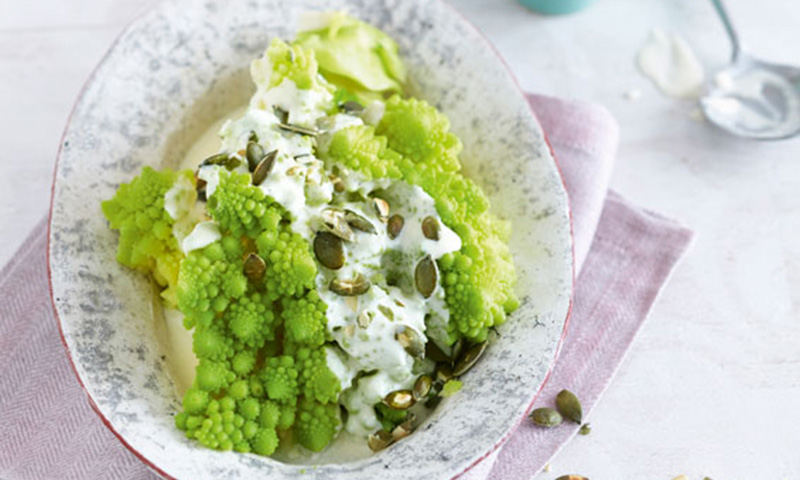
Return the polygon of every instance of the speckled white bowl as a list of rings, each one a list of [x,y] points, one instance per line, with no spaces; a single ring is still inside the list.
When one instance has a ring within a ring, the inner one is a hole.
[[[131,25],[114,45],[83,90],[66,130],[56,170],[51,215],[49,253],[52,293],[64,341],[77,374],[100,417],[122,442],[162,476],[184,479],[302,478],[302,468],[258,456],[206,450],[187,440],[172,424],[180,404],[155,332],[161,327],[152,310],[152,292],[147,280],[115,263],[116,235],[107,228],[99,202],[112,196],[118,183],[129,181],[145,165],[174,165],[199,133],[224,113],[244,103],[252,91],[247,78],[247,67],[275,35],[291,39],[299,13],[321,8],[315,0],[167,1]],[[443,404],[415,434],[377,455],[355,462],[320,466],[313,471],[315,478],[449,478],[459,475],[500,445],[530,407],[556,354],[570,307],[573,273],[569,209],[563,185],[543,132],[508,70],[483,37],[447,4],[428,0],[328,0],[323,8],[343,9],[387,31],[398,41],[410,72],[412,92],[436,105],[451,118],[453,130],[464,140],[464,168],[491,196],[494,210],[513,222],[512,249],[520,275],[519,290],[522,306],[502,328],[483,359],[464,379],[464,389]]]

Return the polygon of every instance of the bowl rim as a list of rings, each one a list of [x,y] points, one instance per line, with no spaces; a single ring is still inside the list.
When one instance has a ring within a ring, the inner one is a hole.
[[[56,184],[66,136],[77,108],[81,103],[89,87],[94,81],[98,70],[104,65],[119,42],[139,21],[164,4],[160,3],[147,8],[131,19],[120,31],[82,85],[69,113],[60,140],[53,169],[47,224],[46,251],[47,277],[50,299],[57,325],[61,342],[65,350],[70,367],[86,397],[91,408],[105,426],[120,442],[129,451],[149,469],[165,479],[181,480],[166,473],[126,441],[101,411],[86,387],[78,371],[64,335],[63,324],[57,308],[53,288],[51,261],[51,238]],[[482,455],[477,458],[459,473],[453,476],[451,480],[462,477],[504,445],[531,411],[539,396],[549,380],[558,358],[569,327],[573,309],[576,277],[573,212],[563,173],[547,133],[531,104],[526,100],[526,107],[533,119],[539,126],[565,193],[565,201],[569,223],[569,231],[571,270],[569,300],[560,336],[544,377],[521,418],[498,440]],[[448,0],[435,0],[449,9],[451,13],[459,17],[463,24],[476,33],[482,42],[490,49],[506,71],[515,87],[523,97],[527,99],[527,95],[507,62],[497,48],[482,31]]]

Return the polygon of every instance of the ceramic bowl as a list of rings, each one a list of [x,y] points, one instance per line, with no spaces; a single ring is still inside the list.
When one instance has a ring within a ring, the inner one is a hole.
[[[130,181],[146,164],[158,167],[175,165],[198,135],[216,119],[246,102],[253,90],[246,75],[249,62],[261,54],[272,37],[292,38],[300,13],[320,8],[315,0],[165,1],[133,24],[117,40],[83,90],[66,129],[55,174],[49,240],[49,261],[53,298],[63,338],[75,370],[97,413],[118,438],[152,469],[164,477],[185,479],[302,478],[309,469],[254,455],[211,451],[189,441],[172,423],[181,403],[165,363],[167,353],[158,340],[162,324],[148,279],[115,263],[116,238],[101,214],[100,202],[112,196],[119,183]],[[483,186],[491,197],[493,210],[513,223],[511,246],[520,277],[518,292],[523,304],[502,327],[480,363],[464,377],[464,389],[446,400],[412,436],[369,458],[347,463],[321,465],[313,470],[315,478],[419,478],[442,479],[460,475],[499,446],[528,411],[554,359],[569,312],[573,279],[571,234],[568,200],[545,136],[513,78],[486,40],[446,3],[427,0],[327,0],[325,8],[346,11],[387,31],[399,44],[410,73],[411,92],[445,111],[465,146],[462,158],[466,174]]]

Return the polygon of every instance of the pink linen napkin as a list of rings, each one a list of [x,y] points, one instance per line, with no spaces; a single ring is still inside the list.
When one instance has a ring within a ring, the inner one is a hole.
[[[607,186],[616,151],[618,127],[606,110],[591,104],[567,102],[546,97],[528,97],[546,131],[565,180],[572,204],[577,265],[580,269],[570,324],[558,361],[536,402],[550,402],[560,388],[569,388],[580,397],[587,416],[616,371],[660,290],[691,240],[691,232],[672,221],[635,207],[613,192],[607,194]],[[104,427],[92,409],[70,366],[60,339],[48,291],[46,252],[46,221],[41,221],[8,265],[0,271],[0,442],[0,479],[151,479],[156,477]],[[534,475],[575,433],[577,426],[565,425],[545,432],[522,423],[505,446],[461,476],[472,479],[527,479]]]

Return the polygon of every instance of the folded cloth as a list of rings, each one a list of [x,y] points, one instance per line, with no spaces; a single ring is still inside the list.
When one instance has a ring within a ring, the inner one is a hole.
[[[557,363],[536,402],[550,402],[559,389],[568,388],[580,396],[587,415],[614,374],[657,295],[691,239],[690,231],[660,216],[638,209],[614,193],[606,194],[619,133],[615,122],[605,110],[591,104],[567,102],[533,95],[529,98],[541,121],[563,173],[572,204],[576,260],[580,269],[570,326]],[[46,221],[42,220],[0,275],[0,439],[0,479],[152,479],[156,476],[118,441],[93,411],[72,370],[61,342],[49,295],[46,252]],[[547,460],[576,433],[576,426],[566,425],[543,432],[523,422],[504,447],[465,473],[462,478],[527,479],[540,470]]]

